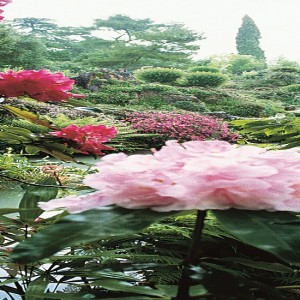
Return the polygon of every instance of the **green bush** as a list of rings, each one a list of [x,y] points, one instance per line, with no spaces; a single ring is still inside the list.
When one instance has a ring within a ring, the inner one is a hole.
[[[149,84],[143,84],[139,86],[141,92],[155,92],[163,94],[175,93],[177,92],[177,88],[172,86],[165,85],[152,83],[147,83]]]
[[[173,106],[179,109],[182,109],[187,111],[196,112],[203,112],[204,110],[204,106],[198,103],[193,102],[189,101],[177,101],[172,104]]]
[[[271,70],[275,72],[280,72],[295,73],[300,73],[300,69],[296,67],[275,67]]]
[[[144,97],[139,100],[137,104],[149,109],[158,109],[163,107],[167,105],[168,105],[168,101],[158,96],[150,96],[148,97]]]
[[[221,71],[218,68],[205,66],[195,66],[197,67],[192,67],[188,69],[188,72],[205,72],[218,73]]]
[[[178,79],[183,76],[183,72],[181,70],[168,68],[152,68],[148,69],[144,69],[138,70],[135,74],[137,78],[143,81],[148,82],[156,82],[164,84],[171,84],[175,82]]]
[[[291,85],[286,86],[282,89],[285,91],[295,93],[300,92],[300,84],[293,84]]]
[[[299,84],[300,82],[300,74],[294,72],[290,72],[274,71],[275,72],[270,72],[266,78],[268,83],[273,85],[282,86],[297,84]]]
[[[273,116],[279,113],[284,112],[284,108],[282,104],[268,100],[247,99],[227,98],[220,98],[216,104],[211,105],[207,105],[210,110],[215,111],[224,111],[229,114],[242,117],[256,117]]]
[[[185,77],[186,83],[188,86],[192,86],[209,87],[215,87],[219,86],[225,82],[226,82],[227,78],[226,76],[221,74],[209,72],[194,72],[196,73],[191,73],[186,75]]]
[[[111,86],[106,86],[102,88],[98,92],[87,95],[89,96],[85,99],[95,104],[108,104],[123,105],[129,103],[129,101],[133,98],[132,94],[134,94],[134,91],[128,91],[126,87],[120,88],[121,87]]]

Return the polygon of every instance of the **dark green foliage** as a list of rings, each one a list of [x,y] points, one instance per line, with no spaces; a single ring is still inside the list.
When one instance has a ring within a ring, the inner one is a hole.
[[[245,55],[251,55],[261,60],[265,60],[265,58],[264,51],[260,48],[259,44],[259,40],[261,37],[260,32],[258,28],[254,22],[252,18],[251,18],[247,15],[246,14],[243,18],[242,24],[238,31],[236,38],[236,45],[238,53],[238,54]]]
[[[156,82],[164,84],[170,84],[175,83],[176,80],[183,76],[183,72],[182,71],[177,69],[163,68],[151,68],[147,69],[141,69],[134,74],[138,77],[137,78],[146,82],[152,82],[152,83]]]
[[[172,104],[172,105],[179,109],[182,109],[187,111],[196,112],[202,112],[204,111],[204,107],[198,103],[197,103],[190,101],[177,101]]]
[[[196,67],[192,67],[187,70],[190,72],[206,72],[219,73],[220,71],[220,69],[212,67],[204,66],[194,66]]]
[[[189,86],[212,87],[216,87],[226,82],[227,78],[225,75],[216,73],[208,72],[197,72],[193,73],[187,74],[185,76],[186,85]]]
[[[296,67],[275,67],[271,69],[273,70],[271,71],[276,72],[280,72],[295,73],[300,73],[300,68]]]
[[[166,100],[161,97],[157,96],[147,96],[149,97],[144,97],[139,100],[138,100],[137,104],[140,105],[141,105],[145,108],[150,109],[159,109],[163,107],[168,105],[168,104],[167,100]]]
[[[243,117],[257,117],[272,116],[276,114],[284,111],[284,107],[278,103],[266,100],[247,99],[233,98],[221,98],[214,104],[209,105],[209,108],[214,111],[224,111],[232,115]]]

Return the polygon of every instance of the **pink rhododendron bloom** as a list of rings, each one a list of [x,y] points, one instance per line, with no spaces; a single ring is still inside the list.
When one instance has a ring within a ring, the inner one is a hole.
[[[150,208],[157,211],[223,209],[233,208],[251,210],[288,211],[300,211],[300,153],[294,150],[268,151],[258,147],[232,145],[224,141],[192,141],[181,144],[175,141],[170,141],[160,150],[148,155],[134,155],[128,156],[122,153],[106,155],[96,166],[100,171],[86,177],[83,183],[99,191],[78,197],[74,196],[39,204],[45,211],[57,208],[65,208],[71,212],[78,212],[102,206],[114,204],[122,207],[134,209]]]
[[[0,7],[7,5],[7,4],[13,2],[10,0],[0,0]],[[1,20],[5,18],[2,16],[1,15],[3,12],[4,11],[0,9],[0,21]]]
[[[76,143],[75,148],[79,150],[84,154],[89,154],[104,155],[103,150],[113,150],[113,148],[107,146],[102,144],[109,141],[116,136],[117,132],[115,127],[107,127],[104,125],[88,125],[80,127],[74,125],[70,125],[58,131],[50,132],[51,135],[58,137],[64,138],[72,141]]]
[[[58,72],[56,73],[52,73],[48,71],[43,69],[38,71],[30,70],[25,70],[17,72],[10,70],[5,73],[0,73],[0,96],[10,97],[27,96],[32,98],[43,102],[52,101],[63,101],[72,97],[79,98],[85,97],[83,95],[79,95],[68,92],[68,90],[71,90],[75,81],[65,77],[63,73]]]

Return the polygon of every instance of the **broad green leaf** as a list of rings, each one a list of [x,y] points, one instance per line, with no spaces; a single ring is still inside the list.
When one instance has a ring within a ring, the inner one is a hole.
[[[300,218],[289,212],[277,212],[257,211],[235,210],[231,210],[217,211],[213,211],[218,220],[225,229],[231,234],[239,239],[246,244],[253,246],[271,253],[283,260],[291,264],[300,265],[300,237],[299,233],[300,225]]]
[[[34,155],[38,154],[41,150],[41,148],[37,146],[29,145],[25,147],[26,154],[27,153],[33,155]]]
[[[40,119],[37,115],[31,112],[23,110],[20,109],[12,106],[6,105],[5,104],[4,108],[9,111],[15,115],[24,119],[31,122],[32,123],[43,126],[53,129],[55,129],[55,127],[48,121],[44,119]]]
[[[44,211],[37,207],[37,202],[45,202],[50,200],[56,198],[58,192],[58,188],[52,187],[35,186],[29,185],[23,185],[23,187],[26,191],[19,205],[19,208],[24,209],[30,209],[28,210],[20,211],[20,219],[24,221],[28,220],[33,221]],[[55,179],[51,177],[38,181],[37,183],[43,185],[55,185],[57,184]]]
[[[55,224],[49,226],[32,237],[21,243],[15,248],[12,254],[12,259],[17,262],[22,263],[31,263],[50,256],[65,248],[81,243],[85,243],[98,240],[109,236],[129,234],[139,232],[152,223],[175,213],[161,213],[148,210],[131,210],[110,206],[91,210],[76,214],[69,215],[63,218]]]

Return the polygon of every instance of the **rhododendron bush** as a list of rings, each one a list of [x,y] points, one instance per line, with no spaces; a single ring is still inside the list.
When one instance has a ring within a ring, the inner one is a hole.
[[[161,135],[164,140],[173,139],[179,140],[180,142],[192,140],[219,139],[218,140],[236,141],[237,137],[237,133],[231,133],[227,123],[214,117],[200,115],[195,113],[188,113],[182,114],[171,112],[167,113],[157,112],[135,112],[126,114],[125,121],[129,122],[133,128],[143,133],[156,133]]]

